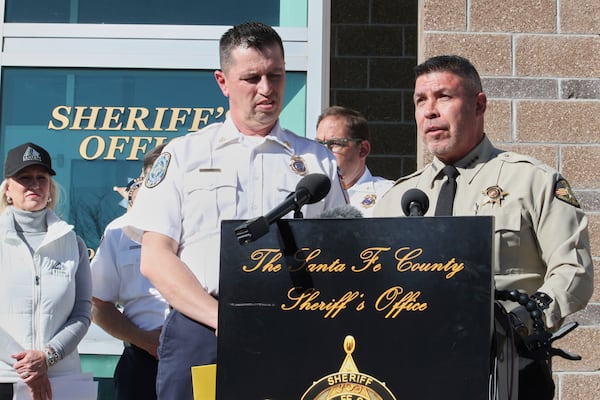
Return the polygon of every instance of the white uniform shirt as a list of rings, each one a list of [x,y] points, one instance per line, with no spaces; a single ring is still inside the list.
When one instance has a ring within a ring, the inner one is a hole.
[[[324,200],[302,207],[304,218],[316,218],[323,210],[346,204],[346,196],[338,177],[336,160],[325,147],[312,140],[298,136],[276,125],[266,138],[247,137],[239,132],[230,119],[223,123],[217,123],[173,141],[167,145],[138,193],[134,207],[129,213],[131,223],[126,229],[129,235],[139,238],[144,231],[158,232],[175,240],[179,245],[179,257],[192,271],[207,291],[214,295],[218,295],[219,273],[220,227],[221,220],[232,219],[246,220],[264,215],[284,201],[288,194],[294,191],[303,174],[323,173],[331,179],[331,188]]]
[[[167,303],[146,277],[141,274],[140,267],[141,245],[130,238],[119,227],[125,223],[127,214],[112,221],[105,230],[102,241],[91,263],[93,290],[93,296],[101,300],[115,304],[120,304],[123,308],[123,314],[135,325],[144,330],[153,330],[161,327],[169,309]]]
[[[351,187],[347,189],[350,204],[358,209],[362,213],[364,217],[371,217],[373,213],[373,209],[376,203],[393,185],[394,181],[379,177],[372,176],[368,168],[365,166],[365,171],[358,181]]]

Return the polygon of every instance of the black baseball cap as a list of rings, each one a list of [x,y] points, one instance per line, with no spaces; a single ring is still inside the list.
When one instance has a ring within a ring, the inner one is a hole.
[[[4,163],[4,174],[5,178],[10,177],[27,167],[33,165],[40,165],[46,168],[50,175],[56,175],[55,171],[52,168],[50,155],[45,149],[33,143],[28,142],[14,148],[9,151]]]

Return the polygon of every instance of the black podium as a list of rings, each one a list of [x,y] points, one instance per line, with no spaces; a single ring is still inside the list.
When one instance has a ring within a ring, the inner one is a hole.
[[[269,234],[243,246],[238,243],[234,229],[244,221],[224,221],[222,226],[217,377],[217,399],[280,400],[438,399],[455,400],[487,398],[490,363],[493,293],[492,255],[493,221],[491,217],[414,217],[404,218],[281,220],[272,225]]]

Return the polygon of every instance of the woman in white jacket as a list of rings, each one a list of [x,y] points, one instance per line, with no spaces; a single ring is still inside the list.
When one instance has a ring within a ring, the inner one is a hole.
[[[81,370],[77,346],[85,334],[90,323],[92,288],[87,247],[70,226],[53,213],[53,205],[57,203],[57,186],[52,177],[55,173],[52,168],[50,156],[46,150],[32,143],[26,143],[9,151],[4,164],[4,180],[0,186],[0,399],[11,399],[15,383],[22,380],[34,400],[52,400],[51,378],[73,374],[80,374]]]

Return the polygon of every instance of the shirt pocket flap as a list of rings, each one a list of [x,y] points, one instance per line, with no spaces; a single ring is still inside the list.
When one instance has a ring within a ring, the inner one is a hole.
[[[494,215],[494,228],[495,232],[509,231],[514,232],[519,232],[521,229],[521,207],[517,205],[512,205],[503,205],[497,209]]]
[[[188,194],[198,190],[211,191],[229,187],[237,188],[237,174],[232,170],[210,169],[198,169],[186,173],[185,176],[186,186]]]

